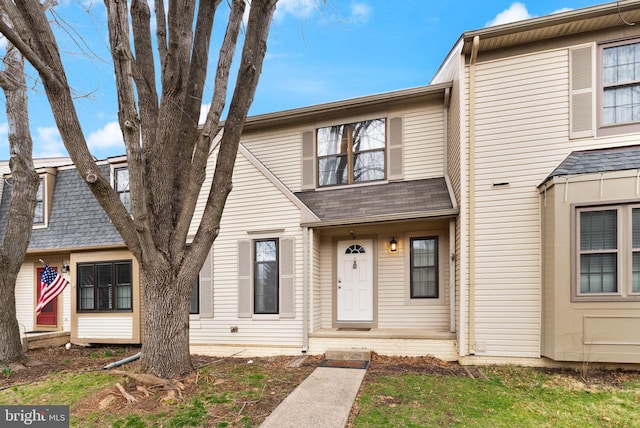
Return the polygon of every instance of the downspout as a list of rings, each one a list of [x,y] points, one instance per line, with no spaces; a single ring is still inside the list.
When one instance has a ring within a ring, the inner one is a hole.
[[[475,139],[475,94],[476,90],[475,77],[476,70],[475,69],[479,46],[480,38],[476,35],[473,40],[472,49],[469,65],[469,157],[468,161],[469,175],[469,213],[468,217],[469,239],[468,259],[469,289],[469,308],[468,319],[469,329],[468,333],[469,341],[468,345],[470,354],[475,354],[475,246]]]
[[[129,357],[123,359],[116,362],[111,363],[103,367],[104,370],[106,370],[123,365],[136,360],[140,358],[141,356],[141,352],[139,352]]]
[[[449,222],[449,253],[450,257],[449,270],[450,306],[450,333],[456,333],[455,314],[455,303],[456,299],[455,290],[455,273],[456,265],[455,242],[455,219],[451,218]]]
[[[450,333],[456,333],[455,318],[455,302],[456,298],[455,291],[455,219],[451,219],[449,230],[449,253],[450,257],[449,266],[449,291]],[[457,203],[452,188],[448,171],[448,153],[449,145],[448,120],[451,97],[451,88],[445,88],[443,108],[443,130],[444,146],[443,167],[445,179],[452,200],[453,208],[457,208]]]
[[[302,282],[303,290],[303,304],[302,327],[302,353],[306,353],[308,350],[309,341],[308,330],[308,321],[309,317],[308,310],[309,292],[308,287],[310,286],[309,275],[310,270],[308,265],[311,258],[309,256],[309,228],[304,226],[303,231],[303,278]]]

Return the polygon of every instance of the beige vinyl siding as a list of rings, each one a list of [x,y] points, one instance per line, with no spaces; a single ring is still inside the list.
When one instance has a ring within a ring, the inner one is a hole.
[[[463,115],[462,104],[465,99],[463,95],[465,82],[463,77],[464,69],[462,57],[456,56],[448,65],[449,78],[453,83],[447,121],[446,162],[447,173],[449,177],[455,199],[462,210],[466,209],[467,204],[462,204],[462,163],[461,142],[465,133],[463,129]],[[461,284],[461,258],[455,258],[455,327],[458,338],[458,343],[467,343],[466,337],[461,338]],[[457,217],[455,225],[455,255],[461,254],[462,215]],[[464,351],[458,348],[458,352]]]
[[[202,185],[201,189],[192,219],[189,231],[189,237],[193,237],[197,231],[201,220],[208,197],[209,190],[210,190],[214,172],[215,172],[215,158],[218,152],[216,149],[210,155],[205,175],[205,179]]]
[[[301,190],[300,164],[302,145],[302,128],[288,129],[275,131],[268,133],[262,133],[243,135],[242,142],[253,155],[257,158],[293,192]]]
[[[475,273],[474,330],[476,355],[535,357],[540,356],[540,216],[536,186],[555,166],[543,160],[557,143],[568,139],[568,66],[567,49],[482,63],[476,65],[476,104],[475,127],[476,132],[475,165]],[[508,186],[492,187],[492,182],[508,182]]]
[[[16,310],[17,320],[20,326],[21,330],[28,331],[34,330],[35,303],[36,299],[34,295],[35,291],[34,278],[34,264],[30,262],[25,262],[22,265],[16,279],[15,293],[16,303]]]
[[[444,126],[443,109],[441,103],[435,103],[420,109],[410,110],[403,113],[404,139],[404,180],[410,180],[438,177],[442,177],[444,173]]]
[[[407,263],[406,259],[409,255],[409,236],[405,237],[396,254],[390,254],[387,248],[386,234],[382,234],[378,240],[378,329],[408,329],[417,328],[427,331],[434,331],[441,332],[449,330],[449,296],[448,283],[449,271],[448,267],[449,253],[448,239],[439,238],[439,274],[440,296],[437,301],[430,299],[413,299],[412,303],[407,305],[409,273],[406,269]],[[435,231],[431,231],[427,233],[419,233],[414,236],[432,236]]]
[[[334,255],[334,246],[330,237],[324,236],[321,239],[319,252],[321,269],[319,277],[320,286],[319,295],[320,310],[319,314],[320,328],[332,328],[332,317],[333,313],[332,302],[333,273]]]
[[[412,180],[426,178],[439,177],[443,176],[444,150],[443,110],[441,102],[431,102],[423,107],[390,111],[366,116],[367,118],[378,117],[402,117],[404,145],[403,150],[404,168],[404,180]],[[306,127],[274,131],[269,133],[259,133],[243,135],[242,142],[253,155],[257,158],[293,192],[301,190],[300,164],[302,144],[302,131],[314,130],[319,126],[327,126],[329,122],[320,124],[310,124]],[[330,122],[330,124],[345,123],[352,121],[363,120],[364,116],[348,117]]]
[[[192,345],[213,345],[217,344],[259,346],[302,346],[302,247],[303,239],[300,227],[300,213],[296,206],[274,186],[271,181],[240,153],[236,162],[233,180],[234,186],[228,198],[221,222],[221,231],[213,246],[213,318],[202,318],[191,322],[190,336]],[[295,318],[280,319],[276,316],[255,316],[247,318],[238,318],[238,241],[260,238],[295,238]],[[230,333],[231,326],[238,327],[237,333]]]
[[[102,339],[100,340],[118,339],[122,340],[133,339],[133,319],[131,315],[115,316],[102,315],[98,316],[83,316],[79,315],[77,321],[78,328],[76,337],[79,339]]]
[[[594,140],[569,140],[569,68],[568,49],[556,49],[538,53],[479,63],[476,70],[476,104],[475,209],[474,216],[475,238],[475,342],[477,355],[535,357],[540,356],[541,304],[541,219],[539,197],[536,187],[571,151],[610,146],[633,140],[633,136]],[[492,182],[508,182],[508,186],[492,187]]]
[[[460,107],[461,99],[459,91],[459,81],[454,83],[449,110],[448,122],[447,161],[447,171],[450,178],[455,198],[459,203],[461,196],[461,161],[460,144],[462,131],[461,128],[461,116]]]

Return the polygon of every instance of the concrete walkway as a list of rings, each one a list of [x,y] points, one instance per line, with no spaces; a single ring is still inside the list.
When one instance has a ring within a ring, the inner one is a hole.
[[[262,424],[260,428],[299,428],[303,427],[326,428],[343,428],[346,424],[353,404],[365,374],[365,369],[318,367],[284,400]]]

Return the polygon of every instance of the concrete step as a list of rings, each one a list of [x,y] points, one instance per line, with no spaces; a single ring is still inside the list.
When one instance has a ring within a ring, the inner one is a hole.
[[[359,348],[351,348],[349,349],[328,349],[325,353],[325,359],[329,360],[348,361],[370,361],[371,357],[371,351],[367,349]]]

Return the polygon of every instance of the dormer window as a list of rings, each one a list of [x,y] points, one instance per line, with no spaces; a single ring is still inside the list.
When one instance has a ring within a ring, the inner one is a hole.
[[[131,202],[129,182],[129,172],[127,166],[119,166],[113,168],[113,186],[120,199],[129,213],[131,212]]]
[[[386,176],[385,158],[386,136],[385,118],[331,126],[317,129],[316,135],[317,139],[318,184],[320,187],[361,183],[371,181],[384,180]]]
[[[45,225],[45,209],[44,192],[45,194],[44,187],[45,179],[42,175],[39,179],[39,184],[36,196],[36,204],[33,223],[35,225]]]
[[[56,170],[52,168],[44,168],[38,170],[39,176],[39,183],[36,195],[36,204],[34,213],[33,224],[33,228],[44,228],[48,227],[49,218],[51,209],[54,183],[55,182]]]

